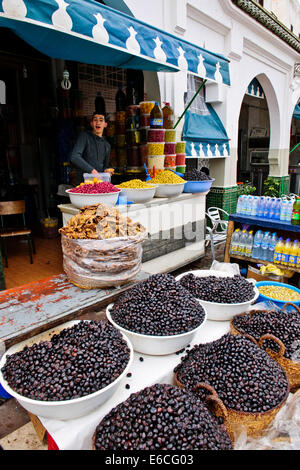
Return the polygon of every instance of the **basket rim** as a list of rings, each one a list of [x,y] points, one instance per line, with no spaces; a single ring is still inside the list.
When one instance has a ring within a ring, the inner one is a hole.
[[[274,407],[264,412],[257,413],[253,412],[249,412],[239,411],[232,408],[224,404],[225,407],[228,412],[243,416],[263,417],[269,414],[270,414],[276,410],[281,408],[286,401],[290,392],[290,387],[289,380],[288,380],[286,372],[282,369],[285,375],[287,383],[288,384],[286,393],[284,397],[281,402]],[[185,387],[179,380],[177,375],[177,371],[174,375],[174,379],[176,384],[181,388],[185,388]],[[216,390],[214,388],[217,397],[220,398]],[[202,382],[205,383],[207,382]],[[206,384],[209,385],[211,384]]]

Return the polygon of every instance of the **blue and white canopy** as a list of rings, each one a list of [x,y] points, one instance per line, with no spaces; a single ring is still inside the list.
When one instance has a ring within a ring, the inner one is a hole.
[[[9,28],[25,41],[44,54],[53,58],[77,61],[77,62],[153,71],[175,71],[184,70],[207,79],[230,85],[229,62],[225,57],[208,51],[182,39],[93,0],[26,0],[0,0],[0,26]]]
[[[205,159],[210,158],[215,158],[230,157],[230,145],[228,136],[224,127],[219,117],[210,104],[207,104],[208,114],[204,115],[196,114],[190,111],[186,112],[183,133],[183,138],[186,142],[186,153],[187,157],[196,158],[201,158]]]
[[[258,80],[255,78],[254,78],[249,85],[246,94],[248,95],[257,98],[264,99],[265,95],[262,87]]]
[[[197,96],[186,113],[182,137],[186,144],[186,154],[187,158],[222,158],[230,156],[230,141],[222,122],[212,105],[205,102],[205,87]],[[185,99],[186,104],[194,97],[197,90],[202,82],[199,78],[188,74],[187,80],[188,88]]]

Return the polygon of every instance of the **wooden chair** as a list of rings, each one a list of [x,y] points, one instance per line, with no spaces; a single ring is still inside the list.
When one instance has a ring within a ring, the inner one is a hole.
[[[0,202],[0,236],[1,244],[3,247],[3,255],[5,262],[5,266],[8,267],[6,238],[14,237],[23,236],[27,238],[30,261],[31,265],[33,262],[33,258],[32,254],[35,254],[35,247],[32,235],[32,231],[26,227],[25,212],[25,200],[19,200],[17,201],[6,201]],[[6,228],[5,220],[6,216],[15,216],[19,216],[22,221],[22,227],[20,223],[17,227]]]

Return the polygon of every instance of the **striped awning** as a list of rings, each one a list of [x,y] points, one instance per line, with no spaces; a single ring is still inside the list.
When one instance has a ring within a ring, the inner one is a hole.
[[[0,26],[9,28],[26,42],[47,56],[58,59],[72,60],[77,62],[142,70],[175,72],[183,70],[210,80],[230,85],[229,61],[221,55],[213,53],[128,15],[92,0],[21,0],[0,0]]]

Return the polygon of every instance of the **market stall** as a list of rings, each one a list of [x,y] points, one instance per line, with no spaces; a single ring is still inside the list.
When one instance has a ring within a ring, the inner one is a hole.
[[[86,1],[78,0],[65,8],[53,0],[36,3],[27,0],[12,9],[5,1],[0,12],[0,25],[20,40],[29,45],[43,58],[51,58],[51,75],[59,84],[51,83],[52,91],[42,92],[57,97],[56,102],[41,96],[42,106],[36,105],[42,112],[41,129],[37,136],[41,180],[37,184],[38,207],[34,214],[41,212],[42,218],[52,216],[54,221],[60,214],[56,201],[63,207],[68,200],[64,189],[72,184],[70,153],[77,133],[84,129],[85,122],[95,103],[103,101],[109,116],[106,138],[111,145],[110,166],[116,170],[111,182],[115,184],[136,178],[145,179],[144,163],[152,176],[153,167],[156,174],[166,168],[183,173],[187,168],[187,159],[201,154],[194,154],[189,146],[187,155],[180,128],[183,120],[178,127],[178,115],[187,117],[182,108],[173,110],[173,103],[159,103],[163,117],[163,126],[152,130],[150,124],[151,112],[160,94],[158,89],[154,96],[144,96],[143,80],[139,80],[144,72],[185,72],[189,75],[203,78],[194,91],[189,90],[186,104],[182,96],[182,105],[186,107],[195,94],[204,87],[206,81],[222,86],[230,86],[229,62],[226,58],[109,7],[90,0]],[[170,253],[172,243],[173,251],[184,250],[179,253],[181,260],[176,266],[195,258],[195,254],[204,255],[204,232],[205,206],[201,198],[197,215],[188,217],[187,223],[199,224],[199,237],[191,255],[186,249],[187,241],[184,236],[174,242],[172,236],[168,245],[161,243],[159,255]],[[210,105],[207,118],[210,122],[211,131],[205,146],[205,156],[209,145],[216,158],[227,158],[230,154],[226,132],[219,121],[214,124],[215,114]],[[156,233],[186,225],[186,220],[183,216],[173,224],[163,224],[156,228]],[[27,155],[35,155],[26,147],[26,165],[28,177],[31,181]],[[111,87],[101,81],[101,73],[110,78]],[[104,84],[94,88],[87,88],[90,82]],[[23,80],[22,86],[33,86],[32,82]],[[193,143],[200,144],[192,131]],[[23,140],[32,140],[26,133]],[[96,66],[101,67],[100,73],[96,72]],[[200,121],[203,127],[205,117]],[[187,135],[190,128],[186,125]],[[187,226],[187,238],[190,231]],[[148,250],[153,251],[154,244]]]
[[[204,255],[205,251],[204,241],[205,237],[205,197],[207,192],[197,194],[191,194],[185,193],[173,198],[154,198],[150,201],[144,204],[121,205],[117,206],[120,213],[129,217],[135,222],[139,222],[146,227],[148,234],[148,238],[143,244],[143,270],[151,273],[171,271]],[[66,204],[58,206],[63,216],[64,226],[69,221],[71,217],[78,213],[79,209],[70,204]]]
[[[152,276],[122,294],[106,308],[106,322],[104,314],[88,314],[11,347],[2,358],[0,366],[1,382],[7,391],[17,398],[23,407],[38,417],[43,430],[48,433],[52,448],[71,450],[91,450],[96,444],[95,437],[101,429],[109,434],[97,443],[98,448],[112,449],[109,443],[116,429],[122,428],[122,439],[112,448],[158,450],[233,449],[260,448],[262,442],[266,449],[295,449],[295,427],[297,418],[299,374],[293,343],[299,339],[300,312],[295,303],[288,312],[284,308],[277,312],[255,304],[258,293],[253,283],[239,276],[234,265],[227,265],[225,271],[199,271],[187,272],[177,277],[161,274]],[[210,424],[215,423],[215,434],[190,423],[190,413],[203,408],[204,403],[214,405],[210,412]],[[266,352],[260,340],[284,342],[285,357],[273,351],[274,346],[268,343]],[[198,406],[190,408],[188,415],[183,404],[176,407],[182,393],[186,393],[185,402],[199,400]],[[98,377],[97,368],[107,360],[109,350],[109,373]],[[171,440],[161,423],[177,428]],[[194,388],[193,383],[202,384],[201,389],[209,392],[209,400],[202,395],[198,386]],[[48,376],[50,366],[53,378],[39,380],[40,374]],[[142,398],[137,415],[133,409],[138,398]],[[150,415],[152,424],[148,429],[143,428]],[[223,318],[213,318],[216,307]],[[26,368],[20,370],[19,354]],[[213,436],[218,432],[222,438],[216,442]],[[96,354],[98,358],[98,366],[92,366]],[[26,375],[28,384],[25,388],[22,383]],[[285,439],[278,439],[283,431],[284,424]],[[101,355],[95,345],[101,343]],[[32,347],[36,364],[32,364]],[[153,421],[152,413],[161,419]],[[263,333],[271,328],[272,335]],[[49,353],[54,359],[48,364]],[[136,427],[134,423],[143,424],[142,428]],[[177,399],[172,399],[172,393],[176,393]],[[214,414],[220,417],[215,422]]]

